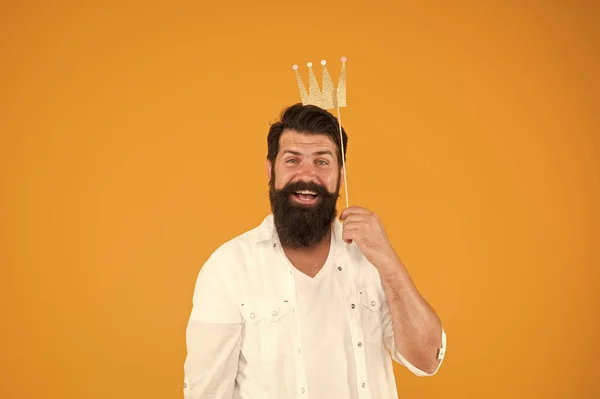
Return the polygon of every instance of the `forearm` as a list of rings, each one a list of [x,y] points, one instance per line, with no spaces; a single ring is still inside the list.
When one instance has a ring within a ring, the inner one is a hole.
[[[400,353],[414,366],[428,373],[432,373],[439,365],[438,352],[442,344],[442,329],[441,322],[436,313],[418,291],[404,266],[398,258],[388,264],[378,267],[384,291],[386,295],[393,325],[395,345]]]

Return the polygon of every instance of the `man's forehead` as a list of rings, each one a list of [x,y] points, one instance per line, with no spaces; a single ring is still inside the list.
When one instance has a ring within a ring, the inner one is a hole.
[[[335,144],[328,135],[324,134],[312,134],[314,133],[305,134],[290,130],[285,130],[282,134],[280,138],[280,145],[281,149],[289,147],[297,146],[302,147],[318,147],[335,148]]]

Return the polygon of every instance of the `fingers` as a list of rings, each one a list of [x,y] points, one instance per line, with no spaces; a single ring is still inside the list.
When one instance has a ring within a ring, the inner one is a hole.
[[[345,219],[343,221],[344,225],[348,224],[350,222],[368,222],[371,217],[372,216],[368,214],[356,213],[346,215]]]
[[[342,239],[348,244],[352,243],[352,242],[356,237],[357,239],[357,235],[360,231],[362,222],[352,221],[350,222],[345,222],[343,227],[342,234]]]
[[[348,244],[351,244],[354,239],[355,232],[357,231],[356,229],[350,230],[344,229],[342,232],[342,240]]]
[[[340,220],[345,220],[349,215],[354,214],[360,214],[367,215],[372,213],[368,210],[364,208],[356,206],[352,206],[343,210],[340,215]]]
[[[363,225],[362,221],[346,221],[343,226],[343,230],[356,230],[362,227],[360,226]]]

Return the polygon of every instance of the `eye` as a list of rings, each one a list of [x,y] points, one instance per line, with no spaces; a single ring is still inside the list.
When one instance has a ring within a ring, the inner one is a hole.
[[[294,158],[289,158],[291,159],[286,160],[286,163],[293,163],[298,161],[298,160]]]
[[[324,160],[319,160],[316,162],[320,165],[328,165],[329,163],[328,161]]]

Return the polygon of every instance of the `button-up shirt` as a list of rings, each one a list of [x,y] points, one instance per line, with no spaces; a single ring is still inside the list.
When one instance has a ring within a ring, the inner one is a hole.
[[[193,305],[186,332],[187,354],[184,365],[184,399],[216,398],[255,399],[319,399],[327,397],[358,399],[394,399],[398,397],[391,359],[405,366],[416,376],[428,376],[436,374],[442,362],[434,372],[428,374],[409,363],[396,348],[390,311],[377,269],[369,263],[355,244],[346,244],[341,238],[342,226],[337,219],[333,222],[331,246],[327,262],[314,278],[301,274],[289,261],[282,250],[273,220],[269,214],[259,226],[225,243],[212,253],[199,272],[193,295]],[[442,346],[437,354],[442,361],[446,349],[446,335],[442,329]]]

